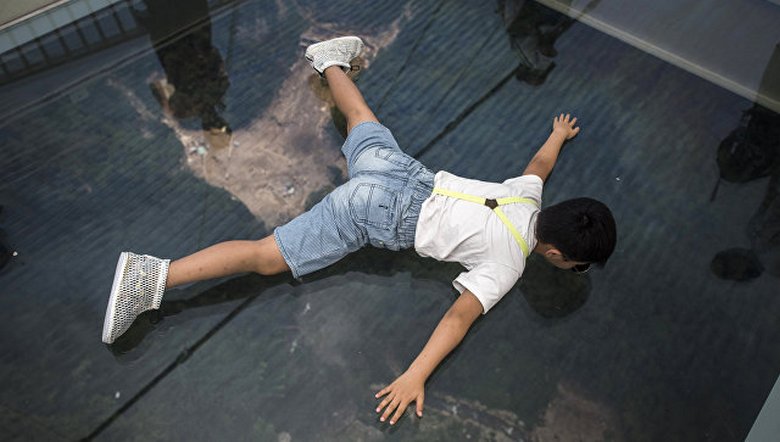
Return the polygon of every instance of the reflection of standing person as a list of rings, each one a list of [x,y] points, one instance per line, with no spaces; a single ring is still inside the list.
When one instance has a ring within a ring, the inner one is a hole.
[[[520,60],[518,67],[515,73],[517,79],[532,85],[541,85],[555,66],[553,59],[557,54],[554,45],[557,39],[574,23],[576,19],[555,11],[534,1],[524,0],[499,0],[498,9],[503,19],[510,42],[512,48]],[[591,0],[580,14],[585,14],[601,0]],[[570,4],[570,0],[561,3]]]
[[[748,235],[751,242],[751,249],[734,248],[719,252],[712,261],[711,268],[716,275],[724,279],[745,280],[759,276],[765,268],[771,275],[780,276],[780,115],[757,103],[752,108],[744,112],[740,125],[729,134],[721,143],[718,149],[717,160],[721,178],[731,182],[746,182],[766,176],[770,176],[767,192],[758,210],[751,219],[748,225]],[[759,89],[759,94],[769,99],[779,100],[780,96],[780,44],[775,50],[765,71]]]
[[[269,276],[290,271],[295,278],[324,268],[367,245],[394,250],[414,247],[419,254],[443,261],[460,262],[467,269],[452,282],[460,293],[408,370],[375,396],[384,398],[375,411],[385,410],[380,420],[395,423],[412,401],[421,417],[425,382],[442,360],[460,343],[475,320],[498,303],[522,276],[529,253],[536,252],[557,268],[586,271],[591,263],[604,263],[612,254],[616,241],[616,226],[610,210],[602,203],[589,198],[575,198],[540,210],[543,185],[550,174],[565,142],[579,133],[575,118],[562,114],[554,119],[552,132],[520,175],[498,184],[464,178],[442,171],[435,174],[401,150],[389,130],[381,124],[345,71],[364,46],[358,37],[345,37],[311,45],[305,53],[313,68],[327,79],[336,105],[346,118],[348,135],[343,147],[350,179],[307,211],[259,241],[226,241],[172,262],[145,255],[121,253],[108,303],[103,332],[103,342],[110,343],[127,330],[141,311],[159,308],[165,288],[249,271]]]
[[[152,86],[154,93],[175,118],[186,118],[199,117],[203,130],[213,133],[230,133],[230,128],[219,112],[224,109],[223,97],[229,86],[229,82],[222,57],[219,52],[212,44],[208,4],[206,0],[144,0],[147,10],[145,14],[139,14],[139,20],[147,29],[153,42],[157,56],[166,74],[166,81],[156,81]],[[195,25],[198,27],[190,32],[185,30]],[[183,31],[188,32],[184,35],[178,35]]]

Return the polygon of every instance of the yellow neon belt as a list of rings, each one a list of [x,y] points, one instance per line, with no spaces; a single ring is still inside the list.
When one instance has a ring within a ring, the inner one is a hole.
[[[538,207],[537,202],[529,198],[519,197],[508,197],[492,199],[471,195],[440,188],[434,188],[433,193],[455,198],[471,202],[489,207],[500,219],[510,232],[520,247],[524,256],[527,257],[530,252],[528,245],[522,236],[500,208],[500,206],[518,203],[530,204]]]

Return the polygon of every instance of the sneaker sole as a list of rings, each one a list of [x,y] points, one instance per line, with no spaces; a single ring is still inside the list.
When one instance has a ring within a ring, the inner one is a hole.
[[[357,55],[361,55],[364,45],[362,41],[359,37],[353,36],[347,36],[345,37],[340,37],[328,40],[310,45],[307,49],[305,53],[305,57],[309,62],[313,62],[313,57],[310,53],[311,50],[316,50],[317,47],[326,43],[338,41],[355,41],[360,49]]]
[[[104,321],[102,336],[102,343],[111,344],[110,335],[113,325],[116,307],[116,300],[122,277],[124,268],[128,258],[128,252],[122,252],[119,257],[110,294]]]

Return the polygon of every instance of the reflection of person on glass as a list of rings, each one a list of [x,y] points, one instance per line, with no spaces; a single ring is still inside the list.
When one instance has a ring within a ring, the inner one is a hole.
[[[554,46],[557,39],[576,22],[576,19],[555,11],[534,1],[526,0],[499,0],[498,9],[503,19],[511,47],[518,58],[520,62],[515,72],[516,79],[535,86],[541,85],[555,66],[553,58],[558,54]],[[597,5],[600,0],[590,0],[578,14],[580,16],[585,15]],[[558,1],[559,7],[571,10],[571,0]]]
[[[157,56],[166,74],[166,79],[153,82],[152,87],[153,92],[165,109],[177,118],[199,118],[202,128],[210,139],[223,135],[229,135],[230,127],[218,112],[224,109],[223,97],[229,86],[229,82],[222,57],[211,41],[211,27],[208,17],[208,5],[205,0],[187,1],[178,0],[174,1],[146,0],[147,13],[138,18],[146,26],[154,43]],[[196,23],[198,28],[181,36],[177,34]]]
[[[528,254],[535,251],[556,267],[584,271],[591,263],[604,264],[614,250],[616,239],[615,221],[605,204],[589,198],[576,198],[540,210],[543,183],[552,171],[564,143],[579,133],[575,118],[563,114],[554,118],[552,132],[521,175],[497,184],[464,178],[442,171],[435,174],[400,149],[389,130],[380,124],[357,88],[342,69],[349,69],[349,62],[360,53],[364,44],[356,37],[345,37],[311,45],[305,53],[315,70],[326,78],[336,104],[347,120],[348,136],[342,148],[348,164],[349,179],[309,210],[259,241],[226,241],[174,261],[124,252],[120,256],[104,323],[103,342],[110,343],[127,330],[140,311],[159,308],[165,288],[202,280],[249,272],[272,275],[290,271],[296,278],[323,268],[366,245],[396,250],[414,247],[420,255],[462,263],[466,269],[452,283],[461,294],[441,320],[426,345],[405,373],[376,395],[384,398],[376,411],[384,410],[380,420],[395,423],[410,403],[415,401],[418,415],[422,415],[424,383],[440,362],[459,344],[474,321],[491,309],[514,285],[524,271]]]
[[[748,224],[748,233],[751,243],[751,248],[730,248],[717,253],[711,263],[711,270],[720,278],[740,281],[759,277],[765,270],[776,276],[780,276],[780,114],[756,102],[752,107],[744,112],[740,125],[729,134],[721,143],[718,149],[717,160],[721,178],[726,181],[741,183],[764,177],[771,176],[764,200]],[[780,44],[775,50],[765,71],[759,87],[759,95],[771,100],[780,101]]]

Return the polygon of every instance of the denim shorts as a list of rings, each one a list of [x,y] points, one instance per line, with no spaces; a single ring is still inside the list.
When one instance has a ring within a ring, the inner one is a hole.
[[[373,122],[365,122],[353,127],[341,149],[347,160],[349,180],[337,188],[309,210],[274,231],[275,240],[287,264],[296,278],[323,268],[366,245],[393,250],[409,248],[414,245],[415,230],[422,202],[432,193],[434,174],[419,162],[402,151],[389,130],[381,124]]]

